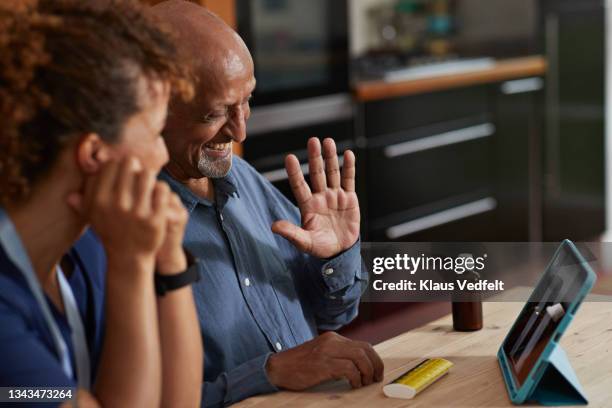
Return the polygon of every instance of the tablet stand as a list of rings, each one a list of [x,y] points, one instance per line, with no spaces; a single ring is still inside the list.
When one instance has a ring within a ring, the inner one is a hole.
[[[535,385],[527,400],[536,401],[543,405],[586,405],[588,403],[581,385],[563,349],[557,344],[547,360],[544,360],[545,367],[545,371],[539,382]]]

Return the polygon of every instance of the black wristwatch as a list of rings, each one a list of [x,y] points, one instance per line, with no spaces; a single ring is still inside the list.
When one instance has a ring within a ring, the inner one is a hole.
[[[155,289],[158,296],[164,296],[167,292],[178,289],[198,281],[200,278],[197,259],[192,256],[187,250],[184,249],[187,260],[187,268],[182,272],[171,275],[162,275],[156,272],[154,276]]]

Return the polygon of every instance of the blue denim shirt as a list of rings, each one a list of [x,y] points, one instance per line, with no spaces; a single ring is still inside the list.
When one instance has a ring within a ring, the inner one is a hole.
[[[269,354],[297,346],[315,337],[319,330],[334,330],[348,323],[357,315],[359,299],[367,284],[367,272],[361,259],[359,242],[333,259],[323,260],[314,258],[299,251],[290,243],[270,230],[274,221],[286,219],[300,226],[300,211],[265,179],[243,160],[235,157],[230,173],[224,178],[214,180],[216,198],[214,203],[199,197],[164,172],[160,175],[181,198],[190,214],[184,241],[185,247],[200,260],[200,280],[193,288],[203,339],[205,354],[204,386],[202,392],[202,406],[222,406],[234,403],[254,395],[276,391],[264,371]]]

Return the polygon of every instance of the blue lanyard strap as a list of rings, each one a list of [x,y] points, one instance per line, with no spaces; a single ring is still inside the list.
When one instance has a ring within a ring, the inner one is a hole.
[[[40,283],[37,278],[29,258],[20,238],[13,224],[4,210],[0,207],[0,243],[3,247],[10,260],[16,265],[23,275],[33,295],[42,311],[45,320],[52,336],[64,372],[69,378],[73,378],[72,366],[70,361],[68,349],[43,293]]]

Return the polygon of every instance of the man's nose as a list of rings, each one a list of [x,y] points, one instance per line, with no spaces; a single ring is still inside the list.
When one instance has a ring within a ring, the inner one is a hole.
[[[240,143],[244,142],[246,138],[246,122],[247,118],[246,113],[241,106],[233,111],[231,116],[225,126],[227,132],[235,142]]]

